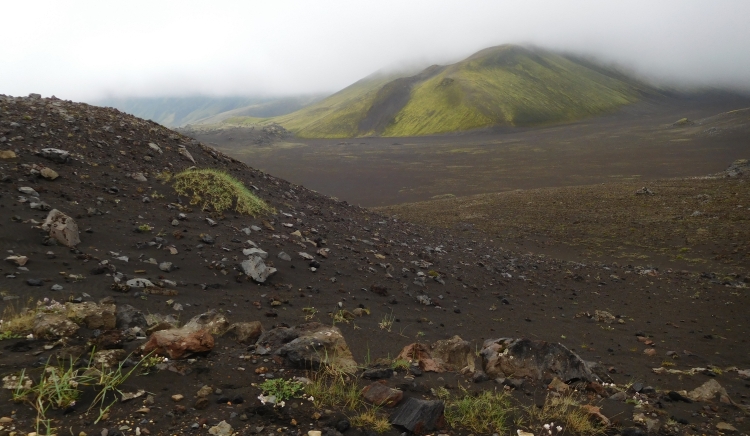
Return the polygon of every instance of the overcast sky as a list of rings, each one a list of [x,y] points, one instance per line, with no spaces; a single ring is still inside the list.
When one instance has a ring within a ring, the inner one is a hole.
[[[84,101],[109,96],[248,95],[279,95],[336,91],[382,68],[405,64],[447,63],[461,59],[483,48],[508,43],[521,43],[594,55],[661,80],[676,80],[684,84],[732,86],[750,91],[750,0],[675,1],[662,0],[594,1],[439,1],[356,1],[352,0],[258,1],[136,1],[41,1],[3,1],[0,52],[0,94],[23,95],[33,92]]]

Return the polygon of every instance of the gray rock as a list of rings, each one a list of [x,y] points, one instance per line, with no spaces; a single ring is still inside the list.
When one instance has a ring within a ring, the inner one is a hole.
[[[230,436],[233,434],[233,430],[232,426],[225,421],[221,421],[219,424],[209,429],[209,434],[216,436]]]
[[[405,429],[411,432],[416,432],[423,434],[444,426],[444,403],[438,400],[434,401],[428,401],[410,397],[403,401],[402,405],[393,414],[390,419],[391,424]]]
[[[484,371],[492,378],[513,376],[518,378],[527,377],[536,380],[540,380],[557,377],[567,383],[574,381],[600,381],[581,358],[559,343],[554,343],[524,339],[501,338],[485,340],[481,354]]]
[[[64,287],[58,284],[53,284],[50,289],[53,291],[62,291]]]
[[[123,329],[137,327],[146,328],[148,324],[145,317],[141,311],[130,305],[124,304],[116,306],[116,327],[119,329]]]
[[[139,182],[147,182],[148,180],[143,173],[139,172],[131,174],[131,178]]]
[[[20,192],[26,195],[27,195],[38,198],[39,196],[38,192],[33,189],[34,188],[28,187],[19,187],[17,192]]]
[[[163,262],[159,264],[159,268],[161,271],[168,272],[172,271],[174,268],[172,263],[170,262]]]
[[[52,209],[50,205],[44,202],[30,202],[29,206],[32,209],[43,211],[48,211]]]
[[[362,373],[362,378],[366,379],[375,380],[391,378],[393,376],[394,370],[390,368],[374,368],[366,370]]]
[[[247,322],[235,323],[230,326],[226,334],[234,336],[239,343],[246,344],[254,344],[263,332],[262,324],[256,320],[251,322]]]
[[[257,282],[264,283],[268,277],[272,275],[277,271],[275,268],[266,266],[262,258],[258,256],[252,256],[251,258],[242,262],[241,265],[243,272]]]
[[[77,224],[73,219],[57,209],[53,209],[49,213],[45,221],[42,225],[42,229],[49,232],[49,236],[65,246],[72,248],[81,242]]]
[[[258,340],[257,345],[272,349],[274,354],[285,359],[286,363],[297,368],[317,369],[322,365],[329,365],[343,372],[353,373],[357,368],[351,352],[339,329],[335,327],[314,322],[298,325],[292,329],[281,327],[265,332]]]
[[[43,286],[43,280],[39,279],[29,279],[26,281],[29,286]]]
[[[268,258],[268,253],[258,248],[251,248],[247,249],[243,249],[243,255],[248,256],[259,256],[259,257],[264,260]]]
[[[227,331],[230,325],[228,321],[224,315],[213,309],[202,314],[198,315],[189,320],[182,328],[188,331],[197,331],[202,330],[213,334],[222,335]]]
[[[46,148],[41,150],[40,155],[45,158],[57,163],[66,163],[69,158],[70,153],[64,150],[59,149],[55,148]]]
[[[162,150],[157,144],[153,143],[149,143],[148,145],[150,149],[155,151],[159,153],[159,154],[163,154],[163,152]]]
[[[262,230],[259,226],[255,225],[251,225],[253,226],[250,226],[250,229],[254,231],[259,232]]]
[[[75,335],[79,328],[78,325],[70,320],[65,315],[54,313],[39,313],[35,316],[32,330],[35,337],[43,339],[57,339],[63,337],[69,337]]]
[[[127,286],[134,287],[142,288],[147,287],[155,287],[155,286],[150,280],[143,278],[135,278],[127,281],[126,284]]]
[[[290,261],[292,260],[290,255],[282,251],[278,253],[277,257],[282,260],[286,261]]]

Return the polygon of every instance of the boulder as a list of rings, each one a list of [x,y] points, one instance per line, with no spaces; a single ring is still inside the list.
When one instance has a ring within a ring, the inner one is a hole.
[[[281,327],[270,330],[262,334],[256,345],[267,348],[275,355],[284,359],[288,365],[298,368],[317,369],[324,365],[331,366],[344,372],[353,373],[357,368],[351,352],[339,329],[335,327],[314,322],[310,322],[290,328]]]
[[[233,433],[233,428],[230,424],[225,421],[221,421],[220,423],[214,426],[209,429],[209,434],[215,436],[231,436]]]
[[[598,382],[599,378],[593,373],[582,359],[561,344],[527,339],[501,338],[485,340],[481,353],[483,369],[490,378],[516,377],[517,378],[526,377],[536,380],[550,379],[557,377],[567,383],[573,381]]]
[[[368,402],[377,406],[394,407],[403,399],[403,392],[397,389],[390,388],[384,382],[375,382],[365,387],[362,391],[362,397]]]
[[[214,338],[209,332],[202,330],[197,331],[183,328],[178,329],[161,330],[153,333],[145,344],[140,348],[143,354],[153,353],[157,355],[165,355],[172,359],[180,359],[195,353],[204,353],[212,350],[214,346]]]
[[[65,304],[66,310],[66,316],[73,321],[80,325],[84,325],[90,329],[98,329],[107,330],[114,329],[116,325],[115,304],[103,304],[99,305],[92,302],[88,302],[74,303],[68,302]]]
[[[475,353],[469,342],[462,339],[457,335],[449,339],[437,341],[430,346],[430,354],[435,361],[447,371],[471,372],[475,372],[475,363],[474,359]]]
[[[275,268],[266,266],[263,260],[260,256],[252,256],[252,257],[242,262],[241,265],[243,272],[257,282],[264,283],[266,279],[277,271]]]
[[[137,327],[146,328],[148,324],[145,317],[142,312],[130,305],[123,304],[117,306],[115,314],[116,322],[116,328],[123,329]]]
[[[722,403],[731,403],[731,401],[725,388],[724,388],[714,379],[710,379],[697,388],[687,393],[687,397],[692,400],[705,402],[713,400],[718,394]]]
[[[237,341],[242,344],[254,344],[263,332],[262,324],[258,321],[253,321],[251,322],[247,322],[235,323],[229,326],[226,334],[233,335]]]
[[[65,315],[54,313],[39,313],[35,316],[32,331],[35,337],[42,339],[56,339],[64,337],[70,337],[76,334],[79,328],[77,324],[71,321]]]
[[[411,397],[406,399],[390,418],[391,424],[405,429],[415,434],[420,435],[445,427],[444,408],[444,403],[438,400],[430,401]]]
[[[73,219],[57,209],[53,209],[49,213],[45,221],[42,225],[42,229],[49,232],[49,236],[64,245],[71,248],[74,247],[81,242],[80,239],[78,227],[76,223]]]

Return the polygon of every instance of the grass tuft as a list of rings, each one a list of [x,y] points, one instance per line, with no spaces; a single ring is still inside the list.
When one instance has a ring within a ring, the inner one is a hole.
[[[233,208],[238,213],[254,216],[272,212],[272,208],[248,190],[243,183],[226,172],[209,168],[188,170],[175,174],[169,178],[173,183],[173,187],[178,194],[191,197],[191,205],[201,205],[203,209],[210,208],[218,214]]]
[[[365,410],[350,418],[350,422],[353,427],[368,429],[377,433],[384,433],[391,430],[391,425],[388,420],[387,417],[379,413],[379,408],[373,407]]]
[[[445,402],[445,419],[452,428],[465,428],[477,433],[486,434],[497,433],[502,434],[507,433],[509,413],[512,409],[508,394],[503,391],[493,391],[487,390],[474,394],[462,388],[460,396],[451,396],[446,388],[441,388],[436,394]]]

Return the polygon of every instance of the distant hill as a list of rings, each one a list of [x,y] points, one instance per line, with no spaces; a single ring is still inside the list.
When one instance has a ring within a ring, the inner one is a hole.
[[[614,110],[621,106],[636,102],[647,95],[657,94],[655,89],[621,73],[590,61],[539,49],[504,45],[483,50],[457,63],[446,66],[434,65],[414,75],[380,74],[367,77],[329,97],[290,114],[277,117],[273,120],[301,137],[322,138],[369,136],[415,136],[463,131],[494,126],[530,126],[572,121]]]
[[[168,127],[178,127],[193,123],[202,123],[206,122],[216,123],[233,116],[249,116],[261,118],[273,117],[290,113],[300,109],[323,98],[321,95],[282,97],[212,97],[204,96],[149,98],[110,98],[91,103],[101,106],[110,106],[135,116],[151,120]]]

